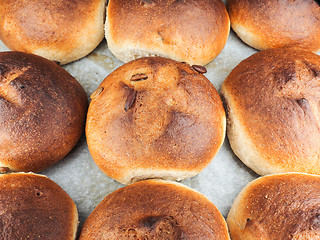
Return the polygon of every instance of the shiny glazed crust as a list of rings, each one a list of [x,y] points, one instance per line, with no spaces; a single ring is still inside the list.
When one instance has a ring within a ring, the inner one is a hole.
[[[241,0],[227,0],[227,6],[232,28],[243,41],[254,48],[261,50],[285,47],[296,47],[315,52],[320,51],[320,10],[319,3],[314,0]]]
[[[216,207],[203,195],[195,191],[180,184],[167,181],[153,180],[148,180],[136,183],[120,189],[112,193],[105,198],[90,215],[84,225],[79,240],[92,239],[147,239],[168,240],[191,239],[206,239],[227,240],[229,239],[227,227],[224,219],[221,215]]]
[[[221,91],[227,104],[227,113],[228,117],[227,132],[231,146],[236,155],[248,166],[260,175],[283,172],[304,172],[314,174],[320,174],[320,131],[319,127],[320,121],[319,103],[320,97],[319,93],[320,79],[320,57],[313,53],[300,50],[285,49],[263,51],[253,55],[239,64],[229,75],[223,84]]]
[[[223,143],[225,132],[225,114],[220,96],[208,79],[187,64],[168,59],[156,57],[158,58],[144,58],[127,63],[110,74],[101,84],[99,94],[93,97],[88,110],[86,130],[87,141],[91,155],[101,170],[111,177],[124,184],[147,178],[182,179],[196,175],[209,164]],[[145,75],[145,79],[132,81],[139,74]]]
[[[105,0],[40,0],[21,0],[17,1],[7,0],[0,0],[0,38],[6,46],[13,50],[36,54],[44,57],[48,59],[57,61],[63,64],[71,62],[83,57],[92,51],[102,40],[104,36]]]
[[[0,234],[2,239],[35,239],[58,240],[75,240],[78,223],[78,215],[76,207],[74,203],[67,193],[56,184],[45,176],[27,173],[12,173],[0,175],[0,225],[1,223]]]
[[[297,173],[289,173],[287,174],[278,174],[262,177],[248,184],[240,193],[234,202],[228,216],[227,221],[231,237],[234,240],[280,239],[285,240],[320,240],[320,200],[319,196],[320,190],[320,176]]]
[[[205,65],[217,56],[223,48],[228,38],[230,26],[229,19],[225,6],[221,0],[203,0],[191,1],[169,0],[135,0],[131,1],[123,0],[110,0],[107,8],[106,31],[106,37],[109,48],[114,55],[123,62],[127,62],[140,57],[155,56],[167,57],[179,61],[183,61],[193,64]]]
[[[35,55],[18,52],[5,52],[0,54],[0,150],[0,167],[9,167],[11,171],[31,171],[36,172],[45,169],[63,158],[75,145],[83,133],[87,106],[87,97],[81,85],[66,71],[55,63]]]

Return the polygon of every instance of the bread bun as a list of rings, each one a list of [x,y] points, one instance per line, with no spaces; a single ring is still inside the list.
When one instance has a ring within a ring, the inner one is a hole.
[[[229,19],[225,6],[221,0],[173,1],[175,0],[135,0],[131,1],[123,0],[109,0],[107,11],[107,16],[105,29],[108,46],[112,53],[121,61],[126,62],[140,57],[157,56],[167,57],[175,60],[188,62],[190,64],[196,64],[205,65],[215,58],[222,50],[228,38],[230,26]]]
[[[229,239],[227,227],[224,219],[215,206],[203,195],[195,191],[180,184],[167,181],[155,180],[148,180],[133,184],[115,191],[106,197],[96,208],[87,219],[81,232],[79,240],[90,239],[150,239],[165,240],[188,239],[208,239],[225,240]]]
[[[313,53],[300,50],[285,49],[263,51],[255,54],[240,63],[229,75],[224,82],[221,90],[228,107],[227,133],[232,148],[236,155],[248,166],[260,175],[283,172],[303,172],[315,174],[320,174],[320,132],[319,128],[320,120],[319,109],[320,57]]]
[[[57,61],[64,64],[74,61],[83,57],[95,49],[97,45],[101,42],[104,36],[105,0],[49,0],[33,1],[22,0],[18,1],[6,0],[0,0],[0,38],[9,49],[13,50],[36,54],[51,60]]]
[[[87,106],[87,97],[81,85],[67,72],[64,69],[53,62],[35,55],[18,52],[4,52],[0,54],[0,136],[0,167],[5,167],[12,171],[33,171],[37,172],[46,168],[60,160],[73,148],[83,133]]]
[[[110,74],[93,94],[87,116],[86,133],[89,150],[95,162],[105,174],[122,183],[127,184],[138,180],[152,178],[160,178],[174,180],[179,180],[196,175],[210,163],[222,144],[225,136],[225,112],[219,94],[207,78],[197,71],[206,70],[198,66],[191,67],[190,65],[159,57],[137,59],[122,66]]]
[[[233,0],[227,0],[227,6],[230,17],[232,28],[243,41],[256,49],[263,50],[284,47],[296,47],[315,52],[320,51],[320,10],[319,3],[314,0]]]
[[[278,174],[262,177],[248,184],[240,193],[235,200],[227,217],[227,222],[232,240],[288,239],[311,240],[320,239],[320,200],[319,196],[320,190],[320,176],[297,173],[289,173],[287,174]]]
[[[75,240],[78,223],[78,215],[76,207],[74,203],[67,193],[56,184],[45,176],[28,173],[12,173],[10,174],[4,174],[0,175],[0,212],[1,210],[0,221],[1,226],[0,231],[1,239],[35,239],[58,240]]]

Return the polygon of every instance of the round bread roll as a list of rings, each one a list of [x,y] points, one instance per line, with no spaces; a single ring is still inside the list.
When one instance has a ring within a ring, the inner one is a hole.
[[[298,173],[289,173],[287,174],[278,174],[262,177],[251,182],[242,190],[235,200],[228,215],[227,220],[231,239],[236,240],[280,239],[285,240],[293,239],[298,240],[316,240],[320,239],[320,176]]]
[[[202,239],[229,240],[227,226],[224,219],[214,204],[207,199],[204,195],[180,184],[168,181],[156,180],[148,180],[136,183],[120,189],[107,196],[95,209],[87,219],[81,232],[79,240],[92,239],[148,239],[167,240],[190,239]]]
[[[196,175],[210,163],[222,144],[225,136],[225,113],[220,96],[208,79],[200,73],[206,69],[199,66],[190,67],[190,65],[159,57],[139,59],[126,64],[114,71],[102,82],[100,86],[92,95],[87,117],[86,132],[88,146],[93,159],[103,172],[114,179],[124,184],[128,184],[142,179],[157,178],[179,180]]]
[[[320,174],[320,116],[319,105],[320,97],[319,93],[320,79],[320,56],[313,53],[300,50],[285,49],[263,51],[255,54],[240,63],[228,76],[222,86],[221,91],[227,104],[228,114],[227,134],[232,148],[236,155],[249,167],[261,175],[284,172],[303,172],[315,174]]]
[[[227,6],[230,17],[232,28],[243,41],[249,45],[257,49],[262,50],[284,47],[296,47],[315,52],[320,51],[320,11],[319,2],[312,0],[227,0]]]
[[[67,72],[64,69],[53,62],[38,56],[30,54],[18,52],[4,52],[0,54],[0,136],[0,167],[8,169],[5,171],[32,171],[37,172],[46,168],[60,160],[72,149],[79,139],[83,132],[85,121],[87,105],[87,99],[86,94],[80,84]]]
[[[7,0],[0,0],[0,38],[9,49],[13,50],[36,54],[51,60],[57,61],[64,64],[80,59],[94,50],[103,39],[104,35],[105,4],[106,0],[21,0],[17,1]]]
[[[22,239],[73,240],[76,238],[76,234],[78,223],[78,214],[75,204],[65,191],[55,183],[45,176],[28,173],[13,173],[9,174],[0,174],[0,209],[1,213],[0,218],[0,233],[1,239]]]
[[[167,57],[175,60],[188,62],[190,64],[196,64],[205,65],[215,58],[222,50],[227,40],[229,34],[230,26],[229,18],[225,6],[221,0],[203,0],[191,1],[169,0],[135,0],[131,1],[123,0],[109,0],[105,27],[106,37],[110,51],[121,61],[126,62],[140,57],[155,56]]]

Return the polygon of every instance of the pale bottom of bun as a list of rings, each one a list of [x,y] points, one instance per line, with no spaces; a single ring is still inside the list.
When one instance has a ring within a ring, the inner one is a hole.
[[[168,57],[174,60],[181,61],[181,59],[176,58],[171,55],[167,54],[164,53],[160,51],[156,51],[155,49],[143,49],[143,47],[137,46],[139,45],[134,46],[130,43],[122,43],[121,46],[117,46],[112,44],[112,41],[108,40],[107,39],[108,45],[108,47],[115,57],[125,63],[126,63],[133,60],[144,57]]]
[[[95,34],[95,38],[93,38],[90,40],[83,39],[78,41],[83,42],[88,42],[87,44],[83,44],[79,43],[79,45],[83,45],[77,49],[70,49],[70,51],[66,53],[66,50],[54,49],[50,46],[42,48],[38,48],[33,51],[32,50],[32,54],[35,54],[43,57],[50,60],[60,62],[58,63],[62,65],[75,61],[84,57],[93,51],[99,44],[103,39],[104,35],[102,31],[99,33]]]
[[[192,177],[198,174],[201,171],[185,171],[171,170],[151,169],[147,169],[139,168],[127,173],[121,178],[117,179],[120,183],[127,185],[131,184],[138,181],[149,179],[153,179],[172,180],[181,181],[181,180]]]
[[[241,25],[236,24],[232,24],[232,28],[240,39],[245,43],[250,46],[256,49],[260,50],[264,50],[267,49],[260,44],[261,40],[260,38],[259,40],[255,34],[251,32],[246,28]]]

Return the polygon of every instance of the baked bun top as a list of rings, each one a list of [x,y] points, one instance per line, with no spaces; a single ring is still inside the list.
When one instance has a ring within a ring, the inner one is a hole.
[[[228,105],[228,136],[232,149],[242,161],[260,175],[281,172],[303,172],[315,174],[320,174],[320,131],[319,127],[320,121],[319,103],[320,99],[319,91],[320,81],[320,57],[313,53],[301,50],[285,49],[263,51],[255,54],[240,63],[228,76],[222,86],[222,93]]]
[[[196,64],[205,65],[217,56],[223,48],[228,38],[230,26],[229,19],[225,6],[221,0],[173,1],[175,0],[135,0],[131,1],[123,0],[110,0],[107,7],[106,32],[106,37],[109,48],[114,55],[123,62],[127,62],[140,57],[155,56],[167,57],[175,60],[188,62],[190,64]]]
[[[320,177],[315,175],[292,173],[286,174],[278,174],[262,177],[248,184],[240,193],[237,197],[232,206],[228,216],[227,221],[230,233],[232,239],[243,240],[248,239],[252,240],[265,239],[277,239],[288,240],[292,239],[309,240],[313,240],[320,239]]]
[[[180,184],[167,181],[157,180],[148,180],[136,183],[120,189],[107,196],[96,208],[87,219],[81,232],[79,240],[88,239],[148,239],[167,240],[190,239],[221,239],[225,240],[229,239],[227,227],[224,219],[221,215],[216,207],[203,195],[195,191]]]
[[[223,143],[225,132],[225,113],[220,96],[208,79],[199,72],[205,70],[199,66],[192,67],[187,64],[164,58],[156,57],[135,60],[122,66],[113,72],[103,81],[98,89],[93,93],[87,116],[86,132],[89,149],[94,160],[100,168],[109,176],[124,184],[147,178],[182,179],[196,175],[209,164]]]
[[[315,52],[320,51],[320,10],[319,3],[314,0],[233,0],[227,0],[227,6],[230,17],[232,28],[243,41],[254,48],[261,50],[292,46]]]
[[[86,94],[80,84],[67,72],[64,69],[53,62],[35,55],[18,52],[4,52],[0,54],[0,136],[0,167],[7,167],[12,171],[39,171],[46,168],[60,160],[71,150],[79,139],[83,132],[87,106],[87,99]]]
[[[78,215],[76,207],[74,203],[67,193],[56,184],[45,176],[28,173],[13,173],[9,174],[4,174],[0,175],[0,209],[1,213],[0,220],[1,225],[0,234],[2,239],[24,239],[71,240],[75,240],[78,223]]]
[[[63,64],[74,61],[85,56],[93,50],[102,40],[104,36],[105,0],[21,0],[17,1],[7,0],[0,0],[0,38],[7,47],[13,50],[36,54],[44,57],[48,59],[57,61]]]

